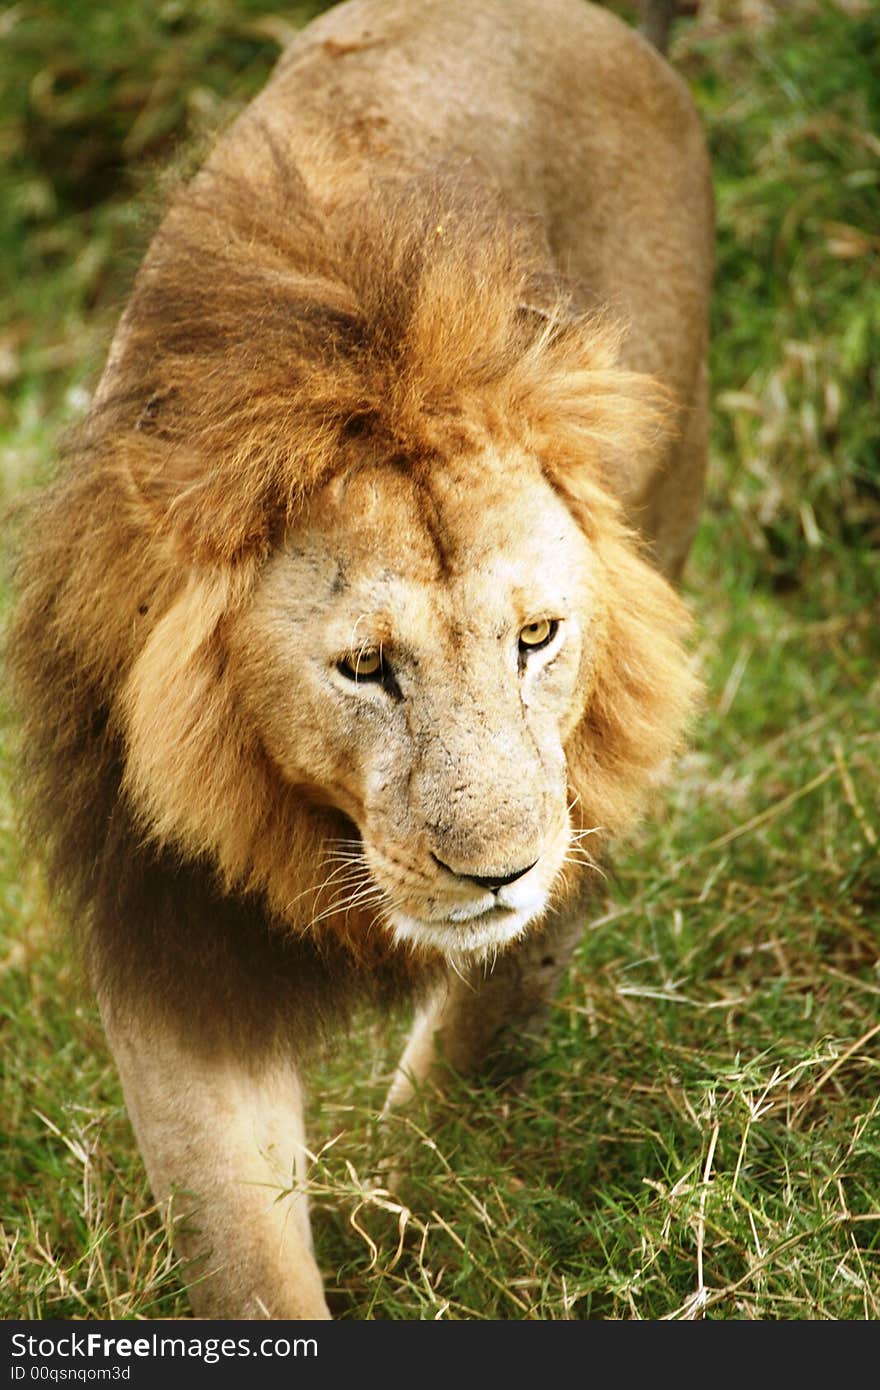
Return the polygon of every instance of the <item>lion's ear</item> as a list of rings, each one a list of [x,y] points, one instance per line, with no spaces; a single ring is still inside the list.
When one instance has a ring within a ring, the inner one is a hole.
[[[150,511],[152,521],[160,526],[168,520],[169,512],[186,497],[195,498],[204,487],[207,479],[205,466],[188,442],[175,391],[149,391],[132,428],[136,437],[127,455],[132,484]]]
[[[227,440],[210,441],[199,424],[198,413],[179,389],[149,387],[123,396],[106,395],[98,405],[92,425],[98,443],[110,442],[114,450],[114,466],[121,473],[130,501],[146,532],[171,550],[177,562],[209,565],[234,563],[253,552],[263,552],[271,542],[275,512],[263,487],[255,497],[230,475]]]
[[[114,468],[122,477],[131,506],[145,533],[172,552],[176,563],[203,565],[236,565],[250,557],[265,555],[283,532],[295,500],[283,492],[272,475],[250,482],[251,461],[243,457],[238,471],[226,452],[217,457],[198,430],[188,430],[186,421],[175,422],[170,412],[150,404],[151,396],[133,428],[113,430],[109,435],[114,445]]]
[[[549,309],[542,302],[523,304],[520,311],[534,324],[534,341],[523,355],[520,372],[511,377],[511,399],[525,417],[534,448],[550,474],[570,492],[590,495],[596,482],[621,504],[634,525],[647,482],[663,469],[663,460],[679,430],[680,406],[673,393],[656,378],[620,365],[626,329],[604,313],[584,312],[576,302],[563,299]]]

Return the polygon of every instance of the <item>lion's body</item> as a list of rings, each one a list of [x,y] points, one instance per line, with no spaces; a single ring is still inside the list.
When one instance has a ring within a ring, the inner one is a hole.
[[[394,1093],[431,1068],[437,1032],[452,1063],[475,1065],[507,1022],[528,1020],[547,1002],[579,931],[593,871],[589,847],[633,821],[649,783],[678,745],[693,693],[682,608],[662,574],[678,575],[697,520],[705,461],[706,311],[710,277],[711,207],[700,127],[681,84],[651,49],[611,16],[577,0],[486,0],[460,7],[433,0],[351,0],[312,24],[284,55],[271,81],[172,205],[141,272],[73,460],[40,505],[26,550],[12,643],[37,831],[48,841],[55,876],[72,897],[132,1117],[157,1195],[179,1185],[201,1194],[202,1232],[182,1248],[212,1261],[193,1299],[200,1311],[222,1315],[320,1316],[325,1309],[302,1204],[273,1203],[262,1187],[302,1155],[297,1058],[357,999],[428,998]],[[455,975],[503,952],[476,994]]]

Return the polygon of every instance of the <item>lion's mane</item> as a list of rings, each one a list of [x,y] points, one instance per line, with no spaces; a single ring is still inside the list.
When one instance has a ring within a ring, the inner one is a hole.
[[[236,706],[226,662],[223,625],[250,593],[262,565],[318,487],[340,470],[385,457],[418,471],[450,451],[476,451],[485,440],[528,448],[574,511],[602,562],[604,596],[592,690],[585,716],[569,746],[572,797],[580,824],[616,833],[637,815],[646,786],[677,746],[695,689],[683,642],[687,624],[684,608],[641,551],[615,497],[615,478],[636,453],[663,448],[671,409],[656,384],[618,366],[619,331],[601,314],[578,314],[529,221],[517,223],[484,191],[437,169],[379,183],[351,198],[339,180],[310,191],[293,165],[273,149],[257,180],[207,169],[177,194],[136,282],[104,383],[56,481],[35,502],[19,567],[17,604],[7,641],[19,718],[30,833],[77,923],[96,981],[112,975],[117,997],[147,991],[202,1036],[265,1041],[302,1027],[301,993],[308,992],[310,1020],[335,1017],[357,991],[384,1001],[413,986],[423,964],[393,953],[381,932],[353,913],[309,931],[321,877],[321,843],[353,830],[336,811],[284,783]]]

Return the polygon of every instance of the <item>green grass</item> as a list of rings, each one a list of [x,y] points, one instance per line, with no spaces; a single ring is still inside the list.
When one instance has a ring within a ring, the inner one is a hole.
[[[370,1022],[311,1078],[315,1241],[335,1314],[359,1318],[645,1318],[874,1319],[880,1316],[880,732],[880,235],[880,11],[856,0],[757,8],[705,0],[699,21],[682,25],[672,51],[706,118],[715,163],[719,221],[713,360],[715,392],[713,470],[705,517],[687,577],[709,691],[693,748],[637,839],[619,850],[606,893],[529,1071],[501,1089],[457,1083],[380,1127],[375,1119],[404,1028]],[[4,65],[0,246],[13,274],[0,310],[0,462],[6,502],[47,469],[59,430],[78,414],[148,227],[135,196],[192,126],[216,121],[258,86],[274,52],[267,2],[88,5],[24,2],[2,20]],[[16,841],[8,801],[0,814],[0,1316],[53,1317],[186,1315],[169,1243],[151,1203],[95,1011],[66,954],[36,870]]]

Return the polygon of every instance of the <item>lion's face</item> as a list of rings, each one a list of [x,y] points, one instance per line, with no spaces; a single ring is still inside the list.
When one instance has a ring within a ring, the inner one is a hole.
[[[238,701],[286,783],[343,811],[359,830],[359,840],[327,846],[325,908],[371,905],[398,942],[448,955],[492,953],[545,910],[570,841],[565,741],[582,715],[589,679],[595,563],[585,536],[533,460],[487,454],[433,468],[424,480],[390,464],[364,466],[336,479],[316,495],[283,549],[268,563],[251,602],[230,625],[226,641]]]

